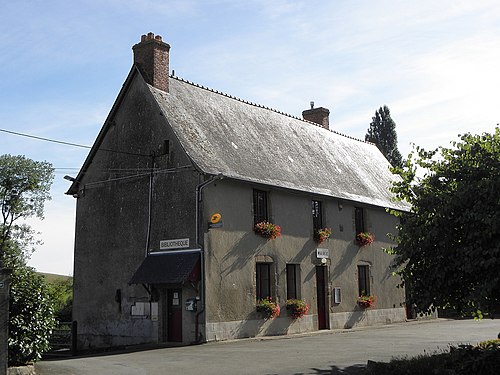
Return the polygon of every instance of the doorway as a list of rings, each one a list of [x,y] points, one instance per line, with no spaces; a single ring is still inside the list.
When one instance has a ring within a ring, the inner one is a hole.
[[[169,289],[167,292],[167,325],[168,329],[167,334],[167,341],[172,342],[182,342],[182,298],[181,289]]]
[[[326,266],[316,266],[317,299],[318,323],[318,329],[321,330],[325,329],[329,329],[329,309],[327,291],[328,269]]]

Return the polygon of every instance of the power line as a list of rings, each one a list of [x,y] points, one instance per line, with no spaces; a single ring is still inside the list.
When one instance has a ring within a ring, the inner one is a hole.
[[[83,145],[70,142],[56,140],[54,139],[46,138],[32,135],[8,130],[4,129],[0,129],[0,132],[2,132],[14,135],[21,136],[38,140],[40,140],[60,144],[70,146],[82,148],[91,149],[92,147],[87,145]],[[117,153],[138,156],[150,157],[152,155],[148,155],[124,151],[120,151],[102,148],[99,148],[100,151],[104,151]]]
[[[39,140],[61,144],[66,145],[77,147],[90,149],[91,147],[92,146],[88,146],[69,142],[61,141],[56,140],[42,137],[17,132],[11,131],[4,129],[0,129],[1,132],[3,132],[15,135],[31,138]]]

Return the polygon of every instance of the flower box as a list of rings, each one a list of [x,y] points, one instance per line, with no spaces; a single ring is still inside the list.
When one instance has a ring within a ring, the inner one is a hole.
[[[257,307],[256,305],[257,312],[261,313],[265,319],[273,319],[279,316],[280,314],[280,306],[269,297],[257,301]]]
[[[281,236],[281,230],[280,226],[266,221],[262,221],[264,222],[257,223],[254,227],[254,232],[261,235],[262,236],[269,239],[274,239]]]
[[[358,305],[362,308],[370,308],[375,306],[375,297],[370,295],[361,295],[363,296],[359,296],[357,301]]]
[[[286,301],[286,309],[290,312],[291,316],[291,318],[295,320],[301,318],[305,315],[306,315],[309,310],[309,306],[305,301],[298,299],[290,299]]]
[[[316,242],[320,244],[329,239],[330,236],[332,232],[331,229],[324,227],[326,228],[318,229],[320,230],[315,230],[314,235],[314,239]]]
[[[367,232],[361,232],[356,235],[356,241],[360,247],[372,244],[374,241],[375,240],[375,236],[371,233]]]

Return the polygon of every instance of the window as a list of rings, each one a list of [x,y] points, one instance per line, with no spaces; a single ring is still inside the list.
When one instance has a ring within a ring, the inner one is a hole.
[[[256,297],[257,301],[271,296],[271,263],[256,263]]]
[[[358,291],[360,296],[363,295],[369,295],[371,294],[370,287],[370,283],[369,266],[367,265],[358,265]]]
[[[323,228],[322,215],[322,206],[321,202],[316,200],[312,200],[312,207],[313,225],[313,229],[316,231]]]
[[[267,192],[259,190],[254,190],[253,192],[254,224],[256,224],[264,221],[268,221],[267,198]]]
[[[364,209],[359,207],[355,207],[355,228],[356,234],[358,234],[362,232],[365,232],[364,213]]]
[[[287,299],[300,299],[300,264],[287,264],[286,267],[287,294]]]

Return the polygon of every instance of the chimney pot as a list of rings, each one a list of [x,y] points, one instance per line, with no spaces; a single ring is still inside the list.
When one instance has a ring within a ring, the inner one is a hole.
[[[155,87],[168,93],[169,79],[169,55],[170,45],[162,41],[162,37],[159,35],[155,36],[151,31],[146,35],[141,35],[141,41],[132,47],[134,55],[134,63],[141,73],[145,81]]]

